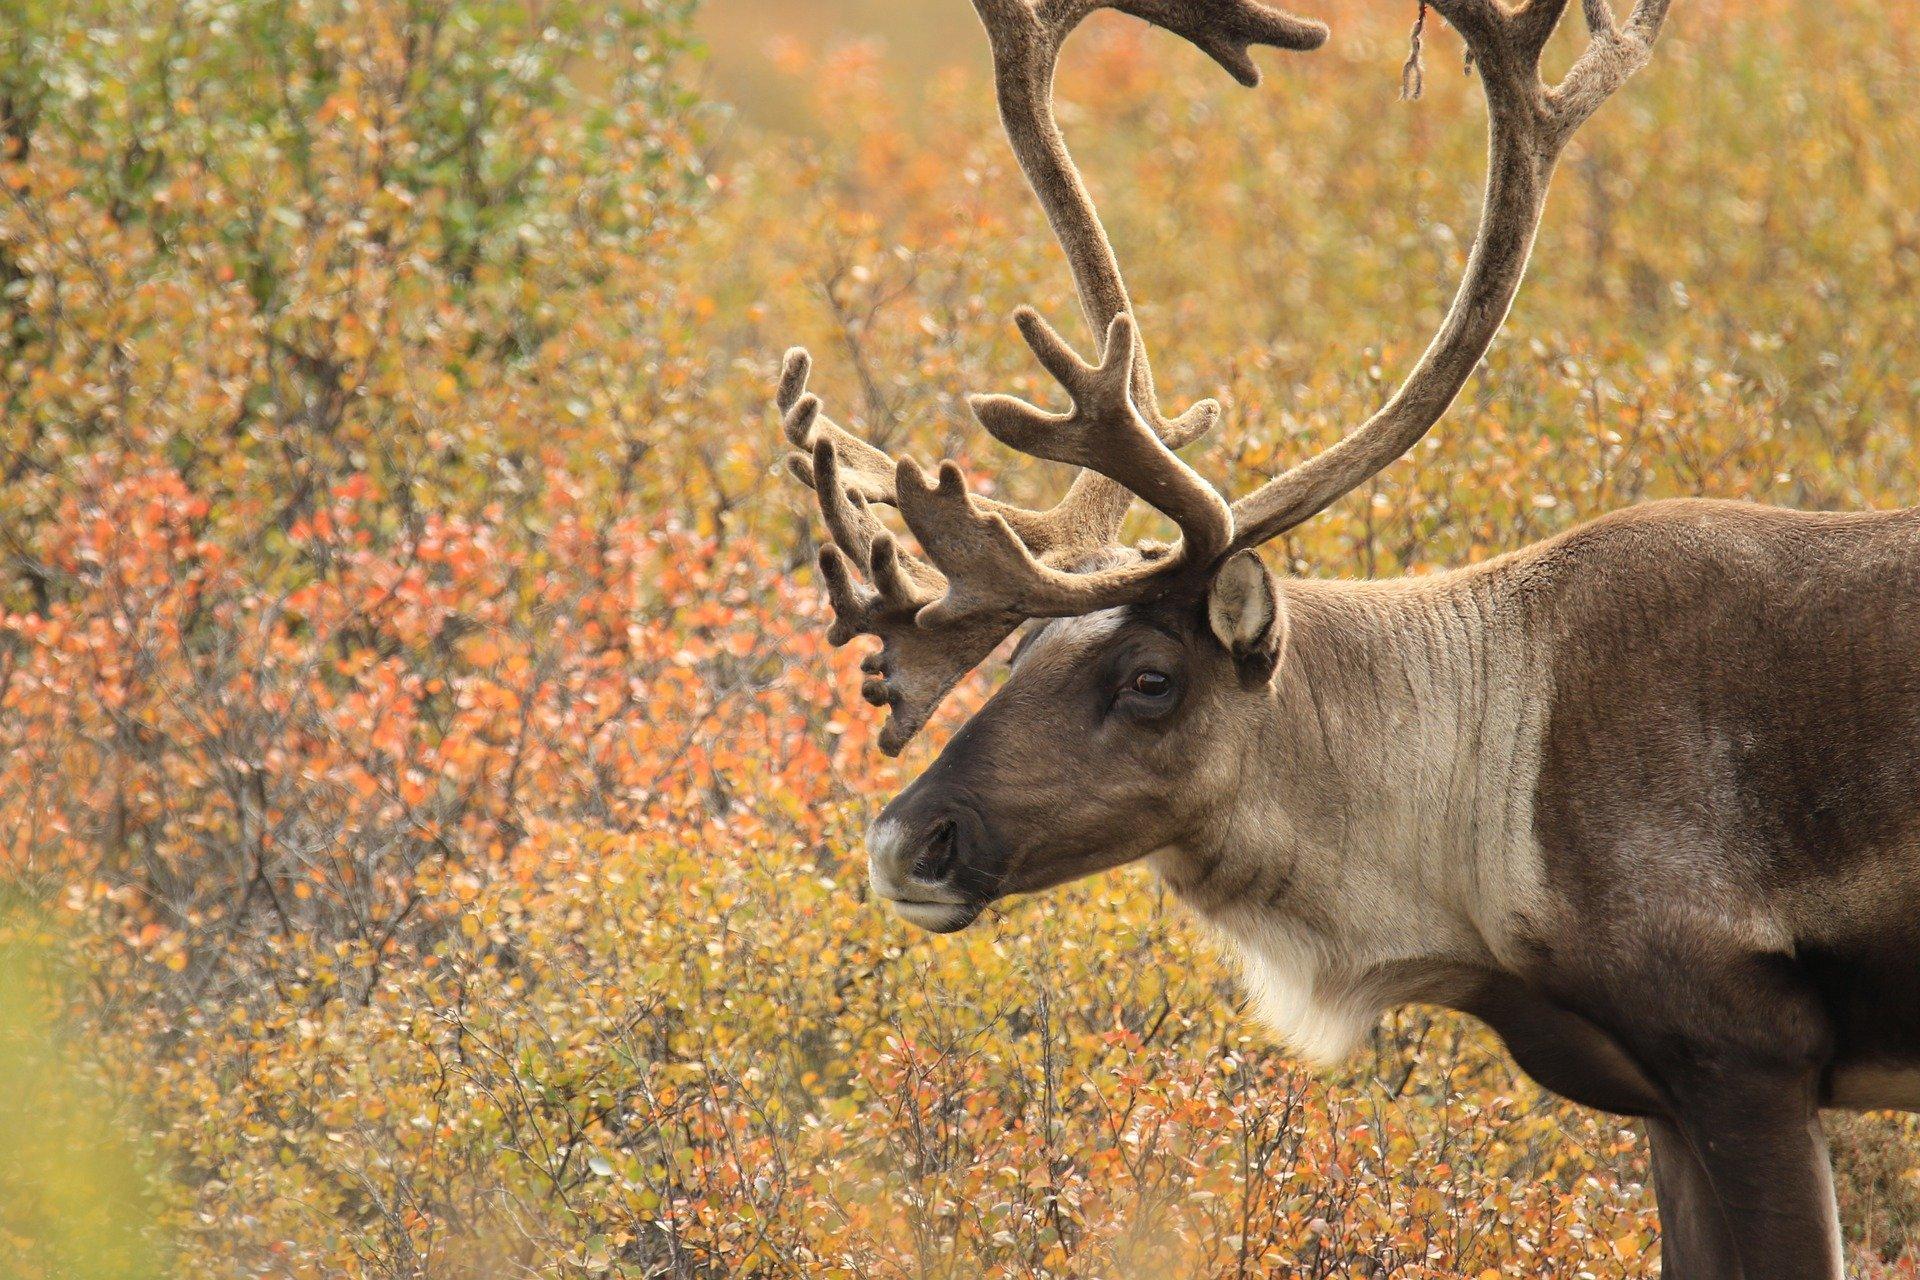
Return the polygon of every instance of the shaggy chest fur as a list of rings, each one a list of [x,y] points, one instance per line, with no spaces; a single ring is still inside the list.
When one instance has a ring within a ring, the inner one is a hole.
[[[1181,848],[1157,854],[1155,865],[1181,899],[1212,925],[1240,962],[1251,1008],[1296,1052],[1322,1063],[1345,1057],[1386,1008],[1440,997],[1462,974],[1523,965],[1529,931],[1549,902],[1532,810],[1548,704],[1543,672],[1511,637],[1518,624],[1481,575],[1420,583],[1290,584],[1295,637],[1274,691],[1273,727],[1229,812]]]

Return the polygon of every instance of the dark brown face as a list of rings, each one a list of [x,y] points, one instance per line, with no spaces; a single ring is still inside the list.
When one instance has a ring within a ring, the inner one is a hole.
[[[1006,684],[957,734],[932,766],[882,812],[868,834],[871,885],[905,920],[935,932],[953,932],[971,923],[991,901],[1011,894],[1033,892],[1139,858],[1189,837],[1223,802],[1237,772],[1234,763],[1271,703],[1270,681],[1284,633],[1270,577],[1248,556],[1252,573],[1222,574],[1239,592],[1227,602],[1240,610],[1224,624],[1214,617],[1224,593],[1218,580],[1210,599],[1132,607],[1041,624],[1022,639]],[[1244,614],[1260,624],[1234,629]]]

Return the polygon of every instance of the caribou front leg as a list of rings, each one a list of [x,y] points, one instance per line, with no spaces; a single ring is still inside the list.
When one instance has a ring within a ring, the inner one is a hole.
[[[1819,1120],[1819,1081],[1832,1055],[1832,1028],[1815,989],[1790,957],[1776,953],[1712,955],[1695,946],[1637,967],[1639,996],[1625,1038],[1670,1099],[1664,1123],[1650,1123],[1656,1160],[1656,1187],[1664,1229],[1673,1231],[1670,1274],[1681,1279],[1738,1277],[1742,1280],[1843,1280],[1840,1234],[1827,1147]],[[1725,1226],[1716,1231],[1714,1207]]]
[[[1651,1151],[1655,1195],[1659,1215],[1663,1280],[1743,1280],[1739,1259],[1719,1197],[1684,1132],[1666,1119],[1650,1118],[1645,1125]]]

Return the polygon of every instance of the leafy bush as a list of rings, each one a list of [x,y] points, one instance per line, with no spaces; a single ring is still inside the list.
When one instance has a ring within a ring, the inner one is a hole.
[[[1066,279],[969,72],[891,83],[874,48],[781,49],[801,142],[731,126],[695,99],[684,4],[446,0],[27,2],[0,45],[0,854],[20,936],[59,928],[60,975],[0,980],[35,997],[0,1023],[0,1094],[44,1116],[129,1115],[145,1158],[73,1177],[0,1223],[23,1273],[320,1276],[1653,1275],[1658,1249],[1632,1133],[1544,1099],[1459,1019],[1402,1013],[1337,1077],[1300,1072],[1243,1015],[1206,939],[1141,876],[1124,873],[1002,910],[958,938],[922,940],[865,903],[859,830],[903,775],[872,750],[873,719],[847,699],[857,655],[824,649],[803,506],[782,489],[766,396],[782,345],[808,341],[837,415],[918,455],[979,453],[959,392],[1042,389],[1003,316],[1028,299],[1067,319]],[[1920,21],[1898,6],[1696,0],[1680,9],[1656,67],[1595,121],[1566,163],[1529,287],[1478,381],[1417,454],[1277,548],[1295,573],[1418,573],[1487,556],[1636,498],[1695,492],[1825,506],[1904,505],[1920,481],[1920,217],[1911,95]],[[1433,73],[1426,102],[1393,102],[1409,14],[1350,3],[1333,14],[1343,39],[1245,95],[1132,23],[1095,23],[1063,75],[1074,139],[1122,244],[1167,388],[1225,389],[1230,421],[1198,464],[1240,487],[1335,436],[1376,402],[1431,328],[1464,255],[1482,146],[1472,85]],[[1913,1274],[1914,1130],[1877,1118],[1842,1131],[1847,1214],[1864,1274]],[[126,1211],[96,1264],[67,1243],[140,1181],[153,1213]],[[1017,497],[1058,482],[1032,468],[1002,476]]]

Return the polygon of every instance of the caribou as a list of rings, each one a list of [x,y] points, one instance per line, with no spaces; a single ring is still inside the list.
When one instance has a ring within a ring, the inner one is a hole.
[[[1448,410],[1504,321],[1527,264],[1556,162],[1576,129],[1650,59],[1669,0],[1640,0],[1622,21],[1604,0],[1581,0],[1588,43],[1557,84],[1543,79],[1542,54],[1571,0],[1426,0],[1464,40],[1486,101],[1491,142],[1481,219],[1457,293],[1431,343],[1384,405],[1336,444],[1230,502],[1177,455],[1220,416],[1214,400],[1164,414],[1116,256],[1058,129],[1051,92],[1061,42],[1096,9],[1113,8],[1186,38],[1246,85],[1258,81],[1253,46],[1312,51],[1327,29],[1254,0],[973,0],[991,42],[999,110],[1014,152],[1065,252],[1099,356],[1087,362],[1031,309],[1016,314],[1019,331],[1070,400],[1059,413],[999,394],[969,399],[980,426],[1012,450],[1080,468],[1058,504],[1036,511],[977,496],[951,461],[933,475],[850,434],[821,412],[804,350],[789,351],[776,396],[794,475],[812,491],[830,536],[817,561],[834,609],[831,641],[877,636],[862,694],[890,712],[879,746],[897,754],[957,682],[1022,629],[1005,682],[869,828],[870,887],[907,921],[937,933],[966,928],[991,902],[1142,860],[1240,956],[1252,1005],[1296,1051],[1336,1060],[1391,1006],[1426,1002],[1482,1019],[1540,1086],[1645,1126],[1668,1276],[1688,1280],[1839,1280],[1843,1257],[1821,1109],[1920,1108],[1920,512],[1825,514],[1698,499],[1641,504],[1484,564],[1406,580],[1275,579],[1255,549],[1326,508],[1408,451]],[[1171,521],[1178,541],[1125,544],[1121,524],[1136,497]],[[918,552],[878,516],[893,508]]]

